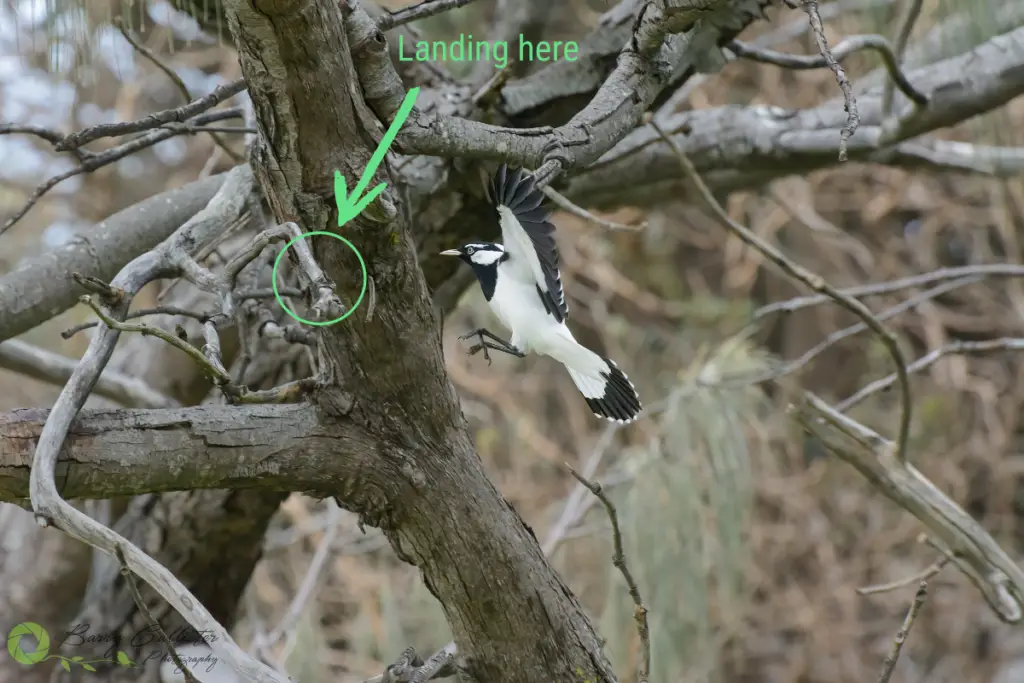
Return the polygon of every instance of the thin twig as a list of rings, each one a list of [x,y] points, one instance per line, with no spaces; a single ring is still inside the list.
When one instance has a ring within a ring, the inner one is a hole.
[[[305,607],[317,586],[324,569],[331,556],[332,545],[338,534],[342,517],[341,510],[333,499],[328,499],[327,504],[330,510],[330,518],[324,533],[319,542],[304,579],[281,620],[273,630],[264,638],[260,639],[258,647],[262,650],[273,648],[285,633],[289,631],[305,610]]]
[[[320,386],[320,380],[309,377],[288,382],[267,390],[252,390],[241,387],[242,390],[235,399],[239,404],[285,404],[301,402]]]
[[[0,124],[0,135],[11,134],[24,134],[33,135],[42,139],[48,142],[55,147],[59,143],[64,139],[64,135],[54,130],[39,126],[22,124]],[[70,150],[73,156],[80,162],[83,162],[94,153],[87,150],[81,149]]]
[[[190,103],[194,99],[184,82],[171,67],[158,58],[150,49],[136,40],[129,28],[121,17],[116,17],[113,22],[114,25],[129,44],[141,55],[165,74],[182,95],[186,103]]]
[[[286,383],[272,389],[253,391],[242,385],[235,384],[230,374],[225,368],[221,357],[219,337],[216,332],[216,326],[210,319],[204,323],[204,336],[206,341],[203,350],[196,349],[193,345],[164,329],[143,324],[130,324],[116,320],[88,295],[84,295],[79,300],[91,307],[106,327],[122,332],[137,333],[147,336],[154,336],[184,352],[209,376],[230,402],[241,404],[293,403],[301,401],[318,387],[318,380],[310,377]]]
[[[801,0],[802,8],[808,16],[809,22],[819,50],[827,65],[834,73],[838,84],[843,93],[847,118],[847,122],[841,132],[838,159],[841,163],[848,160],[847,143],[859,126],[859,115],[857,105],[852,86],[843,69],[836,59],[829,47],[819,11],[817,0]]]
[[[516,61],[510,61],[505,67],[497,71],[486,80],[470,97],[471,101],[476,105],[484,109],[490,108],[493,104],[501,90],[512,76],[517,65]]]
[[[175,126],[183,126],[188,133],[210,133],[212,138],[220,140],[214,133],[237,134],[242,134],[253,135],[258,133],[257,129],[253,127],[235,126],[206,126],[192,125],[187,122],[182,124],[163,124],[162,127]],[[234,155],[239,160],[243,159],[237,155]]]
[[[68,151],[82,146],[100,138],[120,136],[154,129],[171,122],[184,122],[228,99],[246,89],[245,79],[240,78],[232,82],[219,86],[213,90],[210,94],[179,107],[156,112],[136,121],[100,124],[69,135],[54,146],[58,151]]]
[[[795,359],[787,361],[778,367],[753,379],[747,378],[746,382],[758,382],[772,380],[794,372],[808,363],[839,342],[869,329],[862,321],[846,328],[833,332]],[[904,300],[893,306],[881,311],[874,317],[883,322],[936,297],[977,281],[971,277],[939,284]]]
[[[0,343],[0,368],[21,374],[62,387],[73,374],[78,361],[34,346],[18,339],[9,339]],[[126,407],[165,408],[178,406],[177,401],[160,393],[138,378],[107,370],[98,379],[93,390],[96,395],[116,402]]]
[[[857,588],[857,593],[863,596],[890,592],[907,586],[917,582],[924,582],[930,579],[939,573],[949,562],[951,558],[947,556],[944,556],[923,570],[913,575],[889,583]]]
[[[0,227],[0,236],[19,221],[51,189],[68,178],[94,171],[130,155],[176,136],[195,133],[189,126],[198,123],[214,122],[230,118],[236,118],[242,115],[241,109],[232,108],[199,115],[190,125],[178,124],[169,128],[158,128],[122,144],[99,153],[89,153],[79,166],[52,177],[40,184],[21,208]]]
[[[560,193],[549,186],[545,186],[541,190],[560,208],[600,227],[615,231],[630,231],[634,232],[643,230],[646,226],[646,221],[633,225],[627,225],[597,216],[577,205]]]
[[[167,647],[169,655],[178,669],[183,673],[186,683],[199,683],[182,661],[179,656],[172,642],[145,603],[137,585],[133,574],[127,563],[122,547],[119,543],[115,548],[115,555],[120,567],[120,573],[124,578],[134,601],[139,609],[156,633],[163,644]]]
[[[614,550],[613,561],[614,566],[619,569],[627,584],[629,593],[635,605],[634,615],[640,638],[642,651],[638,683],[647,683],[649,679],[651,658],[649,630],[647,619],[647,609],[644,604],[637,585],[628,567],[623,549],[622,538],[616,509],[611,501],[604,492],[600,484],[591,482],[581,475],[566,462],[567,467],[572,475],[601,501],[607,512],[612,528]]]
[[[744,226],[733,220],[716,199],[678,143],[651,118],[650,124],[673,151],[685,175],[693,185],[711,212],[720,223],[747,245],[755,249],[789,276],[799,281],[814,291],[829,297],[842,307],[855,315],[880,338],[891,356],[899,378],[902,402],[897,455],[900,461],[905,461],[912,415],[912,404],[909,377],[906,371],[906,361],[896,338],[863,303],[843,293],[830,285],[820,276],[809,271],[789,259],[777,249]]]
[[[544,554],[549,556],[557,549],[572,527],[583,515],[589,507],[588,502],[592,502],[595,498],[586,496],[587,487],[580,481],[573,489],[566,501],[559,517],[549,530],[542,547]],[[606,427],[594,448],[587,458],[584,464],[584,476],[589,479],[594,477],[600,464],[612,442],[615,435],[621,427],[618,423],[611,423]]]
[[[904,55],[910,35],[922,9],[923,0],[911,0],[898,32],[893,59],[894,67],[889,69],[890,74],[895,78],[894,73],[903,73],[899,65],[903,60]],[[887,119],[891,113],[893,100],[894,84],[893,80],[887,80],[883,85],[882,108],[882,119]]]
[[[91,295],[82,295],[80,301],[92,308],[103,324],[110,328],[123,332],[137,333],[147,336],[154,336],[171,345],[185,353],[202,368],[215,384],[222,387],[230,384],[231,380],[230,376],[220,368],[198,349],[175,335],[161,328],[142,324],[132,324],[119,321],[115,319],[96,302]]]
[[[419,3],[385,15],[378,20],[377,28],[383,32],[408,23],[467,5],[474,0],[423,0]]]
[[[907,373],[914,373],[919,372],[929,367],[945,356],[959,354],[989,353],[1000,351],[1024,351],[1024,338],[997,338],[988,340],[972,341],[957,340],[934,350],[911,363],[907,368]],[[866,399],[870,395],[884,390],[897,381],[896,375],[892,374],[886,377],[873,381],[836,405],[836,409],[843,412]]]
[[[194,311],[180,307],[166,305],[153,308],[141,309],[129,312],[125,317],[126,320],[153,315],[171,315],[188,317],[203,322],[209,319],[214,314],[211,312],[205,313]],[[98,321],[89,321],[72,326],[61,332],[62,338],[69,339],[80,331],[98,326]]]
[[[927,597],[927,581],[922,581],[908,610],[902,625],[895,635],[891,649],[883,664],[882,670],[877,683],[888,683],[894,670],[904,644],[917,616]]]
[[[1024,277],[1024,265],[1014,264],[980,264],[970,266],[943,268],[918,275],[910,276],[889,281],[846,288],[838,290],[845,295],[859,298],[869,296],[882,295],[946,280],[974,278],[970,282],[977,282],[983,277]],[[813,294],[770,304],[757,308],[752,319],[757,320],[774,313],[788,313],[832,301],[831,297],[821,294]]]
[[[148,48],[135,39],[130,29],[121,18],[117,18],[113,23],[125,39],[137,52],[163,72],[174,85],[182,95],[187,104],[194,99],[186,85],[171,67],[165,63]],[[208,132],[215,143],[224,152],[236,163],[241,163],[244,159],[229,148],[225,142],[217,135],[218,129],[207,127],[202,130]],[[234,129],[227,129],[227,132],[234,132]]]
[[[929,98],[914,87],[900,68],[894,49],[887,39],[880,35],[873,34],[847,37],[832,49],[835,60],[841,62],[854,53],[867,50],[874,50],[881,55],[885,67],[892,79],[889,83],[890,91],[893,81],[906,96],[920,106],[927,106]],[[823,56],[797,55],[759,47],[739,41],[733,41],[726,47],[740,58],[786,68],[799,70],[824,68],[829,66],[827,59]]]

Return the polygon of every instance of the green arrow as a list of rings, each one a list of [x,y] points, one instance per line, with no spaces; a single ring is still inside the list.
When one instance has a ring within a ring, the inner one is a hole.
[[[345,178],[339,170],[335,170],[335,195],[338,212],[338,226],[340,227],[360,214],[387,186],[381,182],[360,199],[360,195],[366,188],[394,140],[399,130],[411,112],[419,91],[419,86],[409,90],[401,106],[366,167],[358,183],[349,195]]]

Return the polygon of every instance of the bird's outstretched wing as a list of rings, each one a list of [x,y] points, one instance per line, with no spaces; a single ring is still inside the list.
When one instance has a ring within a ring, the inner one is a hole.
[[[533,281],[547,312],[559,322],[563,322],[569,315],[559,271],[559,256],[554,236],[555,226],[548,220],[551,212],[542,207],[544,193],[536,187],[534,176],[519,169],[508,169],[507,165],[501,164],[491,181],[491,201],[495,204],[502,233],[504,250],[510,255],[506,266],[515,271],[517,276]]]

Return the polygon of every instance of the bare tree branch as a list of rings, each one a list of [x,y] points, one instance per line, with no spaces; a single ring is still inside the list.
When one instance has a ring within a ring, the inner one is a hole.
[[[831,452],[852,466],[882,493],[916,517],[928,530],[930,536],[953,554],[953,562],[978,588],[987,602],[1001,619],[1009,623],[1021,621],[1024,601],[1024,572],[976,521],[910,464],[898,461],[895,444],[872,430],[840,413],[816,396],[808,392],[801,403],[790,408],[804,429],[821,440]]]
[[[147,47],[134,38],[131,28],[119,17],[113,23],[125,39],[132,47],[137,52],[163,72],[172,82],[182,95],[187,103],[191,103],[194,99],[186,85],[170,66],[165,63]],[[240,163],[244,160],[226,145],[222,139],[208,127],[203,127],[204,131],[211,132],[211,137],[220,149],[236,163]]]
[[[927,581],[921,580],[918,589],[905,617],[904,621],[894,638],[892,647],[883,664],[882,670],[877,683],[889,683],[906,639],[927,596]]]
[[[856,131],[860,123],[859,119],[858,104],[854,95],[852,87],[844,71],[829,46],[824,31],[817,0],[800,0],[802,7],[807,14],[810,22],[812,33],[816,41],[820,53],[828,67],[835,75],[838,84],[843,93],[844,101],[844,107],[847,113],[847,122],[843,127],[840,134],[838,160],[842,162],[847,160],[847,149],[848,141]]]
[[[950,355],[993,353],[1003,351],[1024,351],[1024,339],[1014,338],[999,338],[995,339],[972,341],[957,340],[932,351],[911,363],[906,368],[907,373],[917,373],[930,367],[943,358]],[[866,385],[853,394],[836,405],[836,410],[844,412],[854,405],[861,402],[871,395],[884,390],[896,382],[896,375],[889,375]]]
[[[897,34],[894,54],[886,62],[886,69],[890,72],[891,79],[885,83],[882,99],[882,107],[883,117],[888,117],[891,113],[893,89],[894,84],[899,85],[899,74],[903,74],[899,64],[903,59],[909,37],[920,14],[923,4],[923,0],[911,0],[907,6]],[[924,105],[921,101],[914,100],[917,104]],[[904,89],[905,94],[910,94]]]
[[[36,447],[30,475],[30,496],[37,521],[43,526],[54,525],[69,534],[109,554],[119,546],[123,549],[128,567],[152,586],[199,631],[211,633],[214,650],[240,673],[258,681],[284,683],[284,679],[268,668],[256,662],[235,644],[228,633],[170,572],[124,538],[69,505],[61,496],[54,478],[59,452],[75,418],[113,351],[119,332],[104,326],[100,328],[46,420]],[[247,202],[251,187],[251,172],[244,166],[232,170],[208,206],[184,225],[156,249],[140,256],[127,265],[111,282],[111,289],[123,294],[113,306],[116,317],[124,317],[133,295],[143,286],[154,279],[175,274],[182,253],[187,254],[209,242],[216,229],[238,216]]]
[[[912,399],[909,379],[906,369],[906,362],[896,337],[864,304],[828,284],[821,276],[811,272],[787,258],[783,253],[744,226],[733,220],[713,195],[681,148],[652,119],[651,124],[662,138],[672,147],[683,170],[716,220],[747,245],[755,249],[788,276],[816,292],[831,297],[836,304],[860,318],[863,324],[879,337],[894,362],[901,392],[901,418],[897,443],[897,459],[905,461],[912,416]]]
[[[394,12],[390,12],[377,21],[377,26],[382,32],[396,27],[467,5],[474,0],[422,0],[418,3]]]
[[[962,278],[972,278],[995,277],[1008,277],[1017,278],[1024,277],[1024,265],[1010,264],[978,264],[976,265],[938,269],[919,275],[915,275],[884,282],[846,288],[840,290],[846,295],[858,298],[895,293],[903,290],[949,280],[958,280]],[[771,314],[788,313],[825,303],[831,300],[827,295],[815,294],[791,299],[766,305],[758,308],[753,317],[757,320]]]
[[[56,151],[66,151],[75,149],[101,138],[119,136],[151,130],[172,122],[182,123],[214,107],[218,104],[245,90],[246,86],[243,78],[217,87],[207,95],[180,107],[151,114],[136,121],[100,124],[67,136],[55,144]]]
[[[115,545],[115,555],[120,566],[121,573],[138,608],[145,616],[150,625],[158,634],[162,643],[167,647],[168,652],[178,669],[182,671],[185,679],[185,683],[199,683],[181,660],[174,645],[156,619],[149,610],[135,582],[134,575],[129,567],[123,551],[120,545]]]
[[[637,585],[628,567],[623,547],[616,508],[598,483],[593,483],[570,466],[567,465],[571,474],[595,496],[601,501],[611,522],[614,548],[613,564],[619,570],[626,582],[630,596],[634,602],[635,610],[634,615],[641,643],[641,659],[638,682],[647,683],[650,673],[651,659],[650,640],[647,616],[648,610],[644,603]]]
[[[927,106],[928,98],[917,90],[909,81],[899,66],[893,48],[885,38],[879,35],[848,36],[831,50],[836,61],[843,62],[849,55],[866,50],[875,50],[881,55],[892,80],[908,98],[920,106]],[[732,41],[727,48],[741,58],[791,69],[818,69],[828,66],[828,61],[821,56],[795,55],[757,47],[738,41]]]
[[[497,0],[493,10],[493,17],[487,39],[492,43],[502,41],[510,46],[518,44],[520,37],[533,43],[548,39],[545,29],[558,4],[545,0]],[[522,77],[530,66],[529,62],[523,63],[512,57],[509,64],[500,72],[495,73],[491,64],[486,61],[478,61],[474,66],[468,79],[475,87],[487,83],[489,79],[497,78],[499,82],[490,85],[498,91],[511,76]],[[474,100],[479,101],[488,95],[486,85],[474,95]]]
[[[123,210],[74,237],[69,243],[28,260],[12,271],[0,277],[0,341],[17,336],[75,305],[81,292],[70,278],[72,271],[108,282],[125,265],[139,254],[147,252],[165,239],[205,206],[224,181],[225,173],[203,179],[157,195]]]
[[[37,186],[24,205],[13,214],[0,228],[0,235],[17,223],[42,197],[54,187],[69,178],[96,170],[137,152],[179,135],[199,133],[197,125],[223,120],[229,118],[241,117],[242,113],[239,108],[216,111],[199,115],[189,123],[164,123],[161,127],[112,148],[96,153],[89,153],[79,165],[63,173],[53,176]]]
[[[501,160],[536,169],[551,160],[562,170],[580,168],[596,160],[636,126],[644,113],[672,78],[674,65],[688,62],[684,56],[698,50],[709,50],[726,43],[756,17],[760,17],[771,0],[742,0],[737,3],[720,0],[712,3],[701,3],[701,21],[697,26],[679,19],[685,15],[663,11],[653,3],[645,3],[634,30],[621,49],[617,67],[603,83],[587,106],[568,123],[557,128],[514,129],[480,123],[468,119],[441,115],[437,112],[414,112],[397,138],[396,144],[403,153]],[[673,35],[672,31],[691,30],[696,35]],[[537,174],[549,180],[549,175],[538,168]]]
[[[20,373],[30,377],[61,386],[70,378],[77,364],[76,360],[31,345],[15,339],[0,342],[0,368]],[[107,371],[100,376],[93,390],[97,395],[113,400],[124,406],[150,408],[165,408],[175,406],[175,401],[155,391],[140,379],[113,372]]]
[[[1000,149],[915,138],[998,107],[1024,93],[1019,74],[1024,67],[1024,26],[980,44],[970,52],[909,72],[906,76],[930,101],[908,120],[906,133],[891,139],[888,132],[894,124],[882,122],[882,87],[877,87],[858,95],[860,126],[849,142],[849,157],[854,160],[915,166],[927,165],[981,172],[1019,173],[1024,156],[1020,150]],[[786,174],[804,173],[834,164],[839,131],[847,124],[842,98],[811,109],[795,110],[761,106],[702,109],[671,116],[658,120],[716,191],[751,187]],[[578,204],[608,208],[626,204],[648,204],[687,189],[673,151],[651,128],[635,129],[589,167],[571,177],[562,193]],[[897,92],[896,109],[916,106]]]

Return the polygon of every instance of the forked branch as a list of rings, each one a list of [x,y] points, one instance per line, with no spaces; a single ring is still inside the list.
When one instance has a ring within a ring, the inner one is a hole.
[[[253,659],[237,646],[228,633],[174,575],[126,539],[69,505],[61,496],[55,481],[55,470],[59,453],[74,420],[111,355],[120,332],[103,324],[99,327],[81,361],[53,407],[40,435],[30,475],[30,497],[37,521],[43,526],[54,525],[70,535],[111,555],[121,548],[127,568],[151,584],[198,632],[210,634],[212,645],[217,654],[248,679],[265,683],[286,683],[285,677]],[[155,249],[140,256],[127,265],[109,285],[124,294],[111,308],[113,319],[123,318],[134,295],[146,284],[155,279],[176,274],[175,259],[205,245],[221,226],[240,215],[251,192],[253,179],[248,167],[237,167],[229,175],[206,209],[195,216]]]

